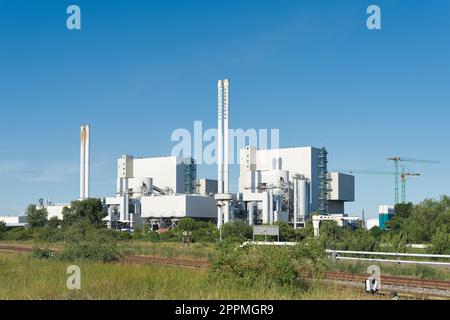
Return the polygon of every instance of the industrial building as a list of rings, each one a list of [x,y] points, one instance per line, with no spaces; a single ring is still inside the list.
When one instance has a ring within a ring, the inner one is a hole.
[[[318,211],[324,214],[345,214],[344,203],[348,201],[354,201],[354,176],[336,172],[328,173],[325,165],[321,169],[321,164],[325,162],[321,155],[326,154],[324,149],[308,147],[262,150],[258,150],[254,147],[248,146],[240,152],[239,198],[244,203],[248,218],[249,224],[272,223],[278,221],[286,221],[295,227],[303,225],[313,211]]]
[[[322,220],[336,220],[341,226],[355,220],[347,216],[345,210],[345,202],[354,201],[354,176],[337,172],[327,172],[328,154],[326,148],[302,147],[271,149],[258,149],[252,146],[247,146],[240,150],[239,158],[240,162],[238,188],[234,192],[230,190],[229,170],[230,140],[229,128],[230,110],[229,95],[230,82],[226,79],[218,81],[217,164],[217,180],[197,177],[197,165],[193,159],[174,156],[142,158],[124,154],[117,160],[116,193],[109,197],[102,198],[108,214],[104,219],[108,227],[116,229],[131,229],[142,224],[149,224],[153,229],[173,227],[183,216],[215,222],[219,228],[224,223],[237,219],[246,221],[249,225],[270,224],[279,221],[285,221],[295,228],[304,226],[306,221],[314,212],[318,212]],[[90,125],[82,125],[80,133],[80,200],[90,198]],[[68,204],[53,204],[49,202],[40,206],[47,209],[49,219],[53,217],[63,219],[62,211]]]
[[[385,230],[386,230],[386,222],[387,222],[392,219],[395,213],[395,206],[389,205],[380,205],[379,208],[379,223],[378,225],[380,229]]]
[[[0,216],[0,222],[1,222],[5,223],[6,227],[28,227],[27,216],[23,215],[21,216]]]
[[[108,217],[105,218],[110,228],[131,228],[144,223],[148,224],[155,229],[173,227],[182,217],[189,217],[214,221],[216,208],[214,198],[205,191],[209,190],[211,182],[208,182],[208,188],[203,180],[205,194],[196,194],[198,180],[196,174],[196,164],[192,158],[182,158],[174,156],[147,158],[136,158],[124,154],[117,162],[117,188],[115,196],[105,198],[105,205],[108,210]]]

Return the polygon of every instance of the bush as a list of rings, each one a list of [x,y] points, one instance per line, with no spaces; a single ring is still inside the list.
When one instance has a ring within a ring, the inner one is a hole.
[[[32,253],[31,252],[32,257],[40,259],[48,259],[54,256],[54,255],[53,251],[48,248],[46,248],[34,247]]]
[[[17,241],[25,241],[29,240],[33,238],[33,230],[28,228],[16,227],[18,228],[13,228],[8,231],[5,238],[8,240]]]
[[[46,225],[48,226],[42,228],[36,229],[34,229],[34,237],[41,241],[48,242],[56,242],[63,241],[65,236],[64,234],[64,230],[62,229],[51,227],[50,225]]]
[[[63,207],[63,224],[69,226],[83,220],[87,219],[92,225],[97,226],[104,226],[103,218],[107,216],[107,213],[103,207],[102,203],[100,199],[88,198],[90,199],[72,201],[70,207]]]
[[[104,262],[110,262],[118,260],[120,257],[117,245],[118,233],[113,230],[95,228],[87,220],[82,220],[69,228],[66,233],[66,244],[60,258],[67,261],[86,260]]]
[[[436,232],[432,237],[431,240],[431,244],[428,248],[428,251],[434,254],[443,254],[450,253],[450,235],[447,231],[447,227],[445,225],[440,227],[439,227]]]
[[[3,240],[6,236],[7,230],[6,223],[5,223],[2,221],[0,221],[0,240]]]
[[[240,220],[236,220],[230,222],[223,225],[222,226],[222,239],[232,238],[240,242],[247,240],[252,239],[252,235],[253,231],[251,226],[247,225],[244,221]]]
[[[241,285],[249,287],[257,286],[272,287],[293,287],[302,289],[306,289],[309,284],[308,278],[316,275],[325,268],[327,259],[323,250],[319,243],[313,239],[291,247],[265,246],[258,247],[250,246],[239,248],[229,238],[220,243],[215,254],[210,257],[211,267],[211,273],[213,278],[226,281],[231,280],[238,282]]]
[[[47,218],[48,214],[46,209],[44,208],[38,208],[33,204],[28,206],[27,211],[27,220],[31,228],[38,227],[42,227],[46,225],[47,223]]]

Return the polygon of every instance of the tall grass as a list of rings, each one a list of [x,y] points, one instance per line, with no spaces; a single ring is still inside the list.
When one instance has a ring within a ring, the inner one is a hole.
[[[67,275],[65,270],[69,264],[58,260],[41,260],[33,258],[29,255],[0,253],[0,299],[352,299],[373,298],[362,293],[356,293],[349,291],[341,291],[329,286],[314,285],[308,292],[302,292],[298,290],[260,287],[246,288],[232,282],[215,282],[208,276],[208,270],[188,269],[150,265],[127,265],[115,263],[108,264],[87,262],[76,263],[81,269],[81,290],[70,290],[66,288]]]

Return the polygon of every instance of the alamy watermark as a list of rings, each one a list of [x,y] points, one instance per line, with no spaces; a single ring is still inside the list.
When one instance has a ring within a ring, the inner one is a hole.
[[[203,164],[212,165],[217,164],[218,136],[218,130],[215,128],[204,129],[202,121],[194,121],[193,135],[187,128],[179,128],[174,130],[171,135],[171,141],[176,143],[171,150],[171,156],[177,156],[181,158],[193,158],[197,164]],[[279,149],[279,129],[256,129],[252,128],[246,129],[238,128],[236,129],[230,128],[228,137],[229,145],[229,155],[228,159],[230,165],[240,163],[239,158],[240,150],[248,146],[252,146],[261,149]]]
[[[66,282],[66,285],[69,290],[72,290],[77,289],[77,290],[81,289],[81,270],[79,266],[75,265],[69,265],[67,268],[66,273],[69,275]]]

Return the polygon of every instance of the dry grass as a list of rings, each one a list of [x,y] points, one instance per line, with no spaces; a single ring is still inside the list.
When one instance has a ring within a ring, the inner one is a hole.
[[[301,292],[296,289],[266,288],[252,289],[239,287],[231,283],[222,284],[216,283],[209,279],[207,270],[201,270],[149,265],[127,265],[121,264],[79,263],[81,270],[81,290],[67,290],[66,285],[67,278],[66,269],[69,264],[55,260],[40,260],[32,258],[26,254],[20,254],[0,253],[0,299],[366,299],[371,297],[364,294],[346,290],[342,291],[335,288],[316,284],[307,292]]]

